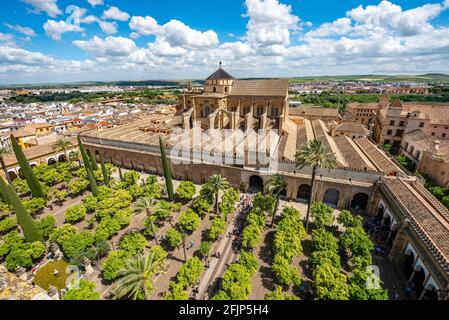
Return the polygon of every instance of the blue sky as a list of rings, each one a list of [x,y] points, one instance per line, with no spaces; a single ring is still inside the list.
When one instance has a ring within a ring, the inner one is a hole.
[[[275,76],[308,76],[313,75],[387,73],[393,74],[439,72],[449,72],[449,0],[416,0],[376,1],[346,0],[342,1],[292,0],[233,0],[225,1],[198,0],[190,1],[168,0],[163,1],[133,0],[3,0],[0,15],[0,84],[95,80],[180,79],[204,77],[213,71],[222,59],[226,69],[238,77]],[[78,23],[73,23],[73,11],[78,18]],[[66,8],[78,8],[66,14]]]

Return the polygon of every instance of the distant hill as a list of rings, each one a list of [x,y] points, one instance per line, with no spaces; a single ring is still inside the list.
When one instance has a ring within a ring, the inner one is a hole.
[[[449,83],[449,75],[443,74],[426,74],[422,75],[353,75],[331,76],[324,76],[302,77],[297,77],[290,79],[294,82],[317,81],[369,81],[392,82],[414,82],[437,83]]]
[[[392,82],[412,82],[435,83],[449,83],[449,75],[443,74],[426,74],[422,75],[350,75],[328,76],[294,77],[289,79],[293,82],[318,81],[369,81]],[[8,85],[0,85],[0,88],[5,89],[34,88],[33,89],[58,87],[63,88],[75,88],[83,86],[117,86],[121,87],[130,86],[160,86],[175,87],[184,85],[187,81],[191,81],[199,84],[203,84],[205,80],[192,80],[155,80],[131,81],[114,81],[108,82],[92,81],[69,83],[54,83],[32,84]],[[269,79],[271,78],[245,78],[244,80],[256,80]]]
[[[65,83],[53,83],[31,84],[5,85],[0,85],[0,88],[6,89],[10,89],[29,88],[35,89],[56,88],[54,87],[63,88],[73,88],[89,86],[116,86],[120,87],[137,86],[159,86],[176,87],[182,85],[183,81],[176,81],[154,80],[146,80],[144,81],[118,81],[112,82],[90,81],[83,82]]]

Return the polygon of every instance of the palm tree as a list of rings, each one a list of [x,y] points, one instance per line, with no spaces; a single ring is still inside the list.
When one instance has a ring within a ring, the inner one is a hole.
[[[81,164],[80,155],[79,151],[72,151],[69,155],[69,161],[78,161],[79,166],[81,167]]]
[[[8,149],[4,148],[0,148],[0,162],[3,170],[5,174],[7,180],[10,185],[12,181],[8,171],[6,165],[4,161],[4,157],[9,154],[11,153]]]
[[[269,180],[267,184],[267,192],[270,193],[274,198],[275,196],[276,201],[272,215],[272,222],[271,227],[273,227],[274,226],[275,216],[278,209],[281,194],[287,190],[287,185],[285,181],[283,176],[279,174],[274,174]]]
[[[336,159],[334,153],[328,151],[328,149],[323,145],[322,141],[316,140],[312,140],[306,145],[301,146],[297,152],[295,158],[296,162],[296,166],[301,169],[305,167],[312,167],[311,188],[311,196],[309,200],[308,205],[306,220],[306,232],[308,231],[310,215],[311,205],[314,200],[314,189],[316,174],[318,168],[329,168],[327,169],[335,168],[337,165]]]
[[[152,281],[155,274],[160,271],[161,263],[155,259],[153,254],[147,255],[149,256],[138,255],[128,260],[125,267],[118,272],[119,279],[115,283],[113,294],[115,299],[130,298],[136,301],[143,292],[146,300],[150,300],[153,289]]]
[[[58,140],[52,145],[52,149],[55,151],[60,151],[64,152],[65,158],[68,159],[67,154],[67,149],[71,147],[73,145],[70,141],[65,138],[62,138]]]
[[[207,183],[211,191],[215,198],[215,213],[218,214],[218,207],[219,193],[221,190],[225,190],[229,188],[229,183],[226,178],[225,178],[220,175],[212,175]]]
[[[153,236],[157,245],[159,244],[152,217],[155,211],[157,204],[156,200],[149,197],[142,197],[135,202],[134,207],[134,211],[138,213],[145,213],[147,216],[152,230]]]

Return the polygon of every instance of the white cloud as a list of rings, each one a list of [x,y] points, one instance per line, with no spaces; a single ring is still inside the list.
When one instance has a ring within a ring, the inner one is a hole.
[[[137,34],[146,36],[151,35],[156,35],[156,42],[169,44],[172,47],[195,48],[213,47],[219,44],[218,35],[212,30],[210,30],[203,32],[191,28],[178,20],[171,20],[163,25],[159,25],[155,19],[149,16],[144,17],[136,16],[131,18],[129,25],[130,29],[134,31],[133,37],[135,38]]]
[[[31,11],[36,13],[45,12],[51,17],[55,17],[58,15],[62,14],[61,10],[58,8],[57,4],[57,0],[21,0],[24,2],[32,6],[33,8]]]
[[[104,19],[108,19],[122,21],[127,21],[130,19],[130,15],[127,13],[123,11],[121,11],[118,7],[112,6],[111,7],[103,12],[103,14],[102,18]]]
[[[290,31],[299,29],[299,24],[300,20],[298,16],[293,15],[291,6],[280,3],[278,0],[246,0],[247,13],[245,16],[250,18],[247,27],[248,31],[246,37],[248,42],[254,47],[265,47],[275,45],[279,45],[288,46],[290,43]]]
[[[132,17],[129,23],[130,33],[129,38],[116,36],[94,37],[74,41],[73,45],[84,51],[93,58],[78,61],[54,59],[48,56],[18,48],[12,35],[0,34],[0,82],[22,81],[27,82],[45,78],[54,81],[63,77],[66,81],[85,80],[154,79],[204,78],[216,68],[218,61],[223,61],[226,70],[237,77],[267,77],[336,74],[405,73],[449,72],[449,26],[440,23],[436,25],[433,20],[449,7],[449,0],[434,4],[425,4],[406,10],[390,1],[383,1],[373,6],[360,6],[348,11],[346,15],[319,25],[301,21],[293,12],[291,6],[283,4],[283,0],[246,0],[247,11],[244,17],[248,19],[246,34],[234,41],[220,42],[214,30],[196,30],[177,19],[161,25],[152,17]],[[80,25],[87,23],[98,23],[105,33],[111,33],[117,30],[117,22],[87,15],[87,10],[79,8]],[[54,21],[51,36],[58,39],[66,31],[66,26]],[[149,43],[139,48],[133,39],[147,36]]]
[[[47,36],[51,37],[52,39],[57,41],[61,40],[61,36],[65,33],[70,32],[83,32],[84,30],[83,28],[77,25],[73,24],[69,24],[65,21],[62,21],[48,20],[44,25],[43,27]]]
[[[144,17],[140,16],[133,16],[129,24],[130,29],[141,35],[153,35],[157,33],[159,31],[160,27],[157,21],[153,18],[149,16]]]
[[[216,45],[219,43],[218,36],[215,32],[211,30],[204,32],[192,29],[180,21],[176,20],[172,20],[167,23],[163,25],[157,36],[166,41],[172,46],[184,46],[192,48],[211,47]]]
[[[127,38],[121,37],[114,37],[112,36],[104,38],[105,39],[95,36],[87,41],[83,41],[79,40],[73,41],[74,45],[93,55],[97,57],[124,57],[129,56],[132,52],[138,50],[133,40]]]
[[[104,5],[104,0],[87,0],[90,5],[91,3],[92,8],[93,7],[100,5]]]
[[[401,7],[392,3],[388,0],[384,0],[378,5],[372,5],[364,7],[360,6],[348,12],[347,16],[352,19],[357,23],[369,27],[378,26],[391,29],[392,31],[404,36],[410,36],[425,32],[426,32],[432,28],[429,22],[432,19],[438,16],[444,9],[442,5],[438,4],[427,4],[404,12]]]
[[[346,34],[352,30],[352,23],[351,19],[344,17],[346,18],[341,18],[331,23],[324,23],[316,29],[307,33],[307,37],[324,37],[332,35],[342,35]]]
[[[151,52],[156,55],[160,56],[177,57],[182,56],[187,54],[188,52],[187,50],[181,47],[172,47],[169,43],[164,41],[159,40],[157,41],[149,44],[148,47]]]
[[[0,64],[5,63],[9,64],[32,65],[36,65],[38,66],[44,64],[49,64],[53,62],[53,59],[46,56],[41,53],[37,52],[32,52],[19,48],[14,48],[6,46],[0,46]]]
[[[117,31],[117,24],[114,20],[114,22],[110,22],[99,20],[98,19],[98,23],[103,32],[107,34],[115,34]]]
[[[31,37],[37,36],[36,35],[35,31],[31,28],[18,25],[12,25],[8,23],[4,23],[5,26],[10,29]]]
[[[18,45],[16,43],[14,37],[12,34],[7,34],[0,32],[0,44],[4,46],[15,47]]]

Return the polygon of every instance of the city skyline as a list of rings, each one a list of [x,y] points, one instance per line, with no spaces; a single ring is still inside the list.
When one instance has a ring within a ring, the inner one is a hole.
[[[328,9],[324,11],[311,1],[263,0],[234,1],[224,4],[197,1],[193,4],[173,0],[158,4],[151,2],[142,3],[108,0],[15,0],[3,5],[4,9],[0,15],[0,84],[73,82],[80,81],[99,81],[202,78],[222,60],[226,69],[237,77],[280,77],[361,74],[400,74],[449,73],[446,62],[449,52],[449,1],[345,1],[345,5],[324,1],[319,2]]]

